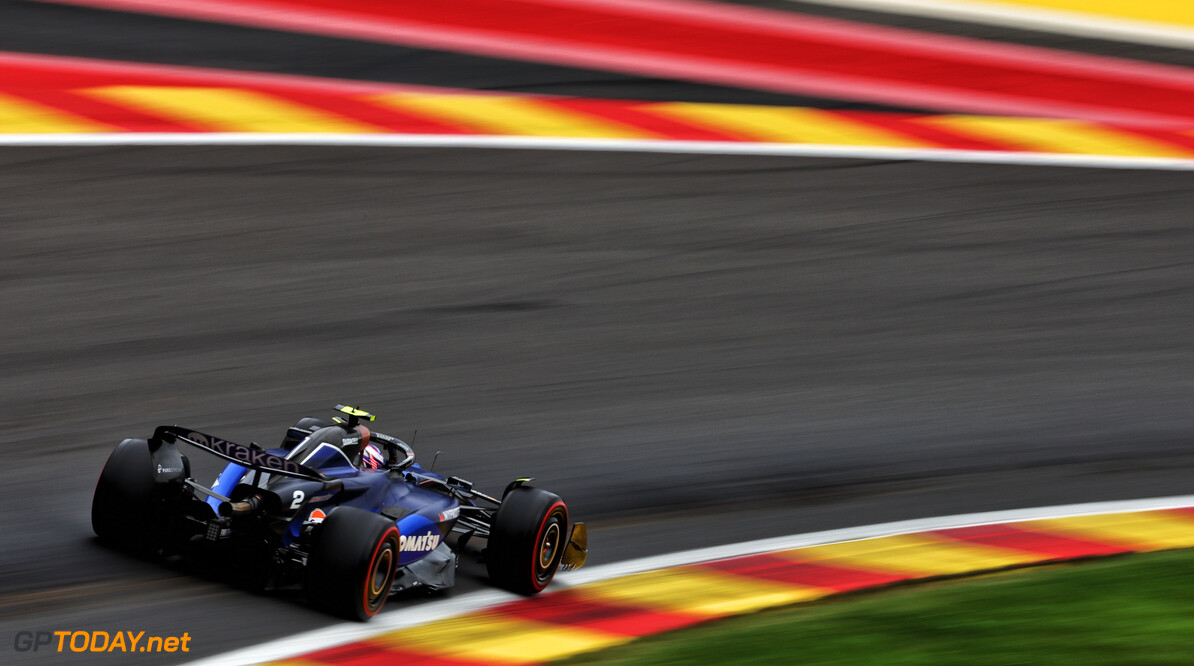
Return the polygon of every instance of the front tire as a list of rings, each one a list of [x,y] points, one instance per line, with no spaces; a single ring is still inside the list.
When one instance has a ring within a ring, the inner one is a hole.
[[[308,559],[305,588],[308,597],[314,605],[334,615],[360,621],[367,621],[381,609],[389,595],[400,553],[400,534],[394,522],[379,515],[351,507],[341,507],[330,513],[320,527]]]
[[[493,520],[485,556],[490,581],[497,586],[519,594],[532,595],[542,591],[552,580],[558,568],[566,546],[568,526],[568,513],[566,505],[560,497],[544,490],[527,486],[520,486],[510,490],[503,499]]]

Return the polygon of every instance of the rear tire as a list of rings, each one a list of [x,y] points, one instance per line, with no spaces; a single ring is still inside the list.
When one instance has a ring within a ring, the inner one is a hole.
[[[389,595],[400,553],[400,533],[394,522],[377,514],[351,507],[340,507],[330,513],[319,528],[307,563],[305,590],[310,601],[319,608],[338,616],[361,621],[367,621],[381,609]]]
[[[485,553],[488,573],[492,584],[519,594],[530,595],[536,594],[546,588],[555,575],[565,550],[568,526],[568,509],[560,497],[544,490],[527,486],[518,486],[505,495],[493,521]]]
[[[120,549],[145,555],[155,550],[160,543],[158,512],[154,510],[154,483],[151,454],[146,440],[126,439],[112,451],[97,482],[93,497],[91,517],[93,531],[103,541]]]

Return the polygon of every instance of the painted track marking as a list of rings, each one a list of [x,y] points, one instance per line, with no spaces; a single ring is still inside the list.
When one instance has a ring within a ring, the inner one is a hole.
[[[55,147],[129,146],[309,146],[501,149],[635,152],[712,155],[744,155],[856,159],[894,161],[915,161],[1177,171],[1194,171],[1194,159],[1161,158],[935,149],[908,149],[828,145],[725,142],[579,139],[502,136],[287,134],[232,134],[210,133],[171,134],[147,133],[112,133],[104,134],[0,134],[0,146]]]

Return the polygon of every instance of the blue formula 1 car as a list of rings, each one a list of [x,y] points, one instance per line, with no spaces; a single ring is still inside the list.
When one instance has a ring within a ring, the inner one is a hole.
[[[458,559],[469,544],[485,543],[480,553],[493,584],[520,594],[534,594],[546,588],[557,571],[581,567],[587,554],[587,533],[583,523],[570,523],[568,508],[559,496],[517,480],[508,485],[500,499],[478,491],[465,479],[441,476],[418,465],[411,447],[396,437],[372,431],[361,422],[375,420],[372,414],[340,404],[335,420],[305,418],[289,428],[279,448],[266,450],[255,444],[246,446],[177,426],[159,426],[150,439],[126,439],[113,450],[99,478],[92,503],[92,528],[103,541],[130,552],[224,563],[236,578],[259,589],[302,585],[312,604],[340,616],[366,621],[378,612],[391,594],[415,587],[441,589],[453,586]],[[194,481],[181,442],[229,461],[210,488]]]

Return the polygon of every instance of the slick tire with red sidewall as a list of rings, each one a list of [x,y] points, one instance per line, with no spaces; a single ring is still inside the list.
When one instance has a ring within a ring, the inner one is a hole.
[[[381,609],[389,595],[400,553],[400,533],[394,522],[380,515],[351,507],[339,507],[331,512],[313,536],[314,540],[305,573],[305,590],[309,599],[316,607],[338,616],[361,621],[367,621]]]
[[[527,486],[520,486],[513,489],[504,497],[492,523],[485,556],[489,578],[494,585],[519,594],[530,595],[540,592],[551,582],[558,568],[565,549],[569,520],[567,507],[560,497],[544,490]]]

